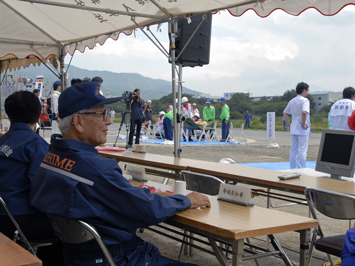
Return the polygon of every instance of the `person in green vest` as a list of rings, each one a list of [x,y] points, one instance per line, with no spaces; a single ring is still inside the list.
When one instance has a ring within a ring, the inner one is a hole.
[[[220,142],[225,142],[229,134],[229,129],[230,111],[229,107],[226,103],[226,100],[223,96],[220,100],[222,107],[220,118],[222,121],[222,140],[221,138]]]
[[[212,103],[211,99],[207,99],[206,102],[207,106],[204,107],[203,112],[203,120],[208,123],[214,122],[215,120],[215,107],[210,104]],[[210,137],[212,137],[214,131],[212,128],[210,131]],[[202,140],[206,139],[205,138],[204,135],[201,139]],[[207,129],[206,132],[207,134]]]
[[[173,112],[173,108],[171,108],[170,111],[165,114],[163,120],[164,133],[166,141],[166,144],[173,144],[173,129],[172,124],[174,120]]]

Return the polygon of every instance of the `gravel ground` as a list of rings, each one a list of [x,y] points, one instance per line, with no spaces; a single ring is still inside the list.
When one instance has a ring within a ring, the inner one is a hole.
[[[182,149],[181,157],[215,162],[219,162],[221,158],[230,158],[239,163],[276,162],[288,162],[290,145],[284,145],[279,148],[267,148],[266,146],[248,145],[238,145],[236,146],[183,146]],[[142,238],[153,243],[158,246],[162,254],[173,259],[177,259],[180,247],[180,244],[163,236],[159,235],[146,229],[143,234],[138,233]],[[299,255],[297,252],[299,249],[299,234],[295,232],[289,232],[276,235],[276,237],[284,248],[287,254],[294,265],[299,265]],[[348,226],[348,222],[340,221],[335,221],[321,215],[319,217],[323,230],[326,235],[337,234],[341,234],[345,232]],[[194,256],[183,254],[182,261],[201,265],[211,266],[220,265],[215,257],[195,249]],[[146,145],[145,152],[172,156],[174,150],[173,146],[157,145]],[[299,205],[295,206],[279,208],[277,210],[304,216],[308,217],[308,207]],[[283,261],[276,257],[265,258],[259,259],[259,265],[284,265]],[[323,265],[328,260],[325,254],[315,251],[312,260],[312,265]],[[309,147],[307,161],[316,161],[319,147],[315,145]],[[254,199],[254,204],[260,206],[266,207],[266,197],[259,196]],[[262,237],[257,239],[251,239],[251,242],[266,247],[266,237]],[[153,181],[161,182],[163,178],[150,176],[149,179]],[[243,265],[256,265],[253,260],[243,261]],[[272,200],[273,204],[286,203],[276,200]],[[168,184],[174,184],[171,179]]]

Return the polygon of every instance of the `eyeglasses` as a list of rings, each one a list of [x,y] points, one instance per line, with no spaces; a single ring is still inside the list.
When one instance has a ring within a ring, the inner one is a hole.
[[[102,112],[79,112],[79,114],[97,114],[102,115],[103,121],[107,121],[109,110],[105,109],[107,110],[105,110]]]

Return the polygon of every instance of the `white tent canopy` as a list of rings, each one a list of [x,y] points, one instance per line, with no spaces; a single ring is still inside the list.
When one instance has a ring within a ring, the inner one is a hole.
[[[117,40],[121,33],[131,34],[134,29],[160,23],[169,22],[170,39],[172,52],[175,48],[175,39],[177,32],[177,19],[200,14],[213,13],[227,9],[233,16],[240,16],[248,10],[254,10],[260,17],[265,17],[275,10],[280,9],[292,15],[297,15],[309,8],[315,8],[324,15],[334,15],[348,4],[355,4],[355,0],[192,0],[65,0],[58,1],[51,0],[0,0],[0,71],[16,69],[22,66],[26,67],[32,64],[44,62],[57,58],[61,64],[61,78],[64,85],[64,56],[68,53],[72,55],[77,50],[83,52],[87,47],[91,49],[97,44],[102,45],[109,38]],[[172,65],[172,90],[173,94],[172,101],[175,101],[176,93],[176,81],[179,85],[178,92],[178,100],[181,95],[182,66],[179,64],[178,78],[175,78],[175,51],[170,54]],[[174,118],[174,153],[179,158],[180,150],[179,145],[180,127]],[[174,116],[175,118],[178,111],[174,105]]]
[[[297,15],[309,8],[315,8],[325,15],[334,15],[346,5],[355,3],[348,0],[298,0],[254,0],[250,1],[238,0],[138,0],[105,0],[63,0],[59,1],[47,0],[0,0],[0,69],[14,69],[31,64],[40,63],[36,58],[46,60],[54,56],[58,58],[68,53],[73,54],[76,49],[84,52],[86,47],[93,49],[98,42],[102,46],[107,38],[118,39],[120,33],[131,34],[135,28],[169,21],[176,18],[228,9],[233,16],[240,16],[248,10],[252,9],[260,16],[265,17],[277,9],[281,9],[292,15]]]

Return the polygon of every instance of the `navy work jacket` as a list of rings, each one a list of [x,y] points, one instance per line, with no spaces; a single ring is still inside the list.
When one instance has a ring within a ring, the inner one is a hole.
[[[30,190],[37,171],[43,159],[48,151],[49,144],[44,139],[38,135],[25,123],[18,122],[16,123],[12,123],[9,131],[0,138],[0,194],[4,199],[8,207],[13,215],[24,215],[38,213],[38,210],[30,206]],[[0,215],[7,215],[3,208],[0,208]]]
[[[89,222],[98,230],[106,245],[116,245],[136,238],[136,229],[159,223],[191,206],[191,201],[184,195],[175,195],[164,197],[150,193],[149,189],[145,188],[134,187],[122,176],[122,172],[115,159],[110,159],[99,155],[97,150],[92,146],[86,143],[74,140],[62,139],[57,135],[52,137],[49,150],[36,176],[32,193],[32,205],[47,214],[52,214],[71,219],[79,219]]]
[[[132,119],[135,120],[143,120],[144,116],[143,114],[144,100],[142,100],[142,104],[139,102],[137,98],[134,98],[132,104],[131,103]]]

